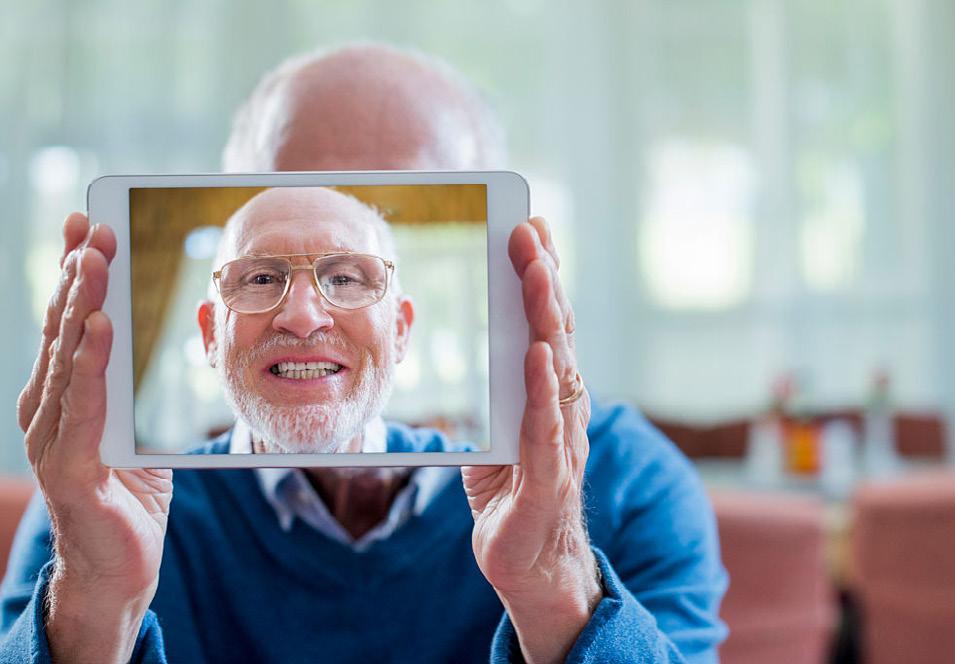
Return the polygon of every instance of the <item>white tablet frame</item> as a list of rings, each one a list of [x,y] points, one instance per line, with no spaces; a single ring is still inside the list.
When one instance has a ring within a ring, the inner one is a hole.
[[[353,171],[345,172],[296,172],[241,174],[152,175],[103,176],[93,181],[88,188],[87,207],[91,224],[107,224],[116,232],[117,252],[110,268],[110,282],[104,308],[114,328],[112,354],[107,370],[107,416],[100,451],[103,464],[118,468],[237,468],[260,467],[437,466],[516,464],[519,460],[518,439],[525,402],[523,363],[529,336],[521,296],[520,283],[510,263],[507,250],[510,231],[529,217],[529,189],[523,177],[511,171]],[[374,185],[401,185],[405,184],[483,184],[487,186],[487,237],[489,329],[490,450],[467,452],[274,454],[136,454],[134,438],[134,400],[132,358],[129,189],[137,188]]]

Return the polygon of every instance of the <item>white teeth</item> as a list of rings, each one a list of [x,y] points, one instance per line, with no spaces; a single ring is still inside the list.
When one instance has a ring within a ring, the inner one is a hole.
[[[276,375],[281,377],[295,379],[311,379],[323,377],[332,374],[336,373],[343,368],[342,365],[330,362],[279,362],[271,368],[271,372]]]
[[[341,369],[341,365],[330,362],[281,362],[277,364],[279,372],[282,372],[294,370],[298,371],[324,369],[329,369],[335,371]]]

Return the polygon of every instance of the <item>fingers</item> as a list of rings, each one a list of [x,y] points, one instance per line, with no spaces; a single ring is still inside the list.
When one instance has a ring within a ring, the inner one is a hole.
[[[509,240],[509,254],[516,271],[521,278],[525,309],[529,325],[531,341],[542,340],[550,343],[553,353],[554,365],[560,384],[567,390],[575,384],[577,369],[573,340],[574,322],[573,311],[561,287],[557,274],[557,257],[550,232],[543,219],[536,217],[514,229]]]
[[[568,335],[568,342],[573,350],[573,333],[575,329],[574,313],[569,301],[564,292],[557,273],[559,259],[548,227],[541,217],[532,217],[528,223],[518,225],[510,235],[508,251],[513,265],[519,277],[523,279],[524,273],[532,260],[541,259],[552,271],[553,292],[560,309],[564,328]]]
[[[538,341],[531,344],[525,357],[524,369],[527,398],[521,429],[520,461],[528,481],[554,486],[564,466],[562,461],[564,449],[563,418],[558,405],[558,380],[554,372],[552,352],[549,344]]]
[[[110,227],[102,224],[97,224],[93,227],[89,242],[89,246],[96,249],[102,253],[110,264],[115,257],[117,248],[117,242],[115,234]]]
[[[63,312],[70,292],[75,280],[77,261],[83,249],[91,248],[98,250],[109,263],[116,254],[116,239],[111,229],[105,226],[96,226],[91,228],[85,215],[74,212],[65,222],[63,231],[65,247],[61,265],[61,277],[48,305],[44,320],[40,348],[30,377],[18,401],[18,420],[22,430],[27,431],[39,405],[42,395],[44,382],[49,369],[49,361],[53,346],[60,332]]]
[[[90,228],[89,220],[86,215],[78,212],[74,212],[69,215],[64,223],[63,229],[64,249],[60,259],[60,267],[62,268],[68,255],[85,239]]]
[[[72,364],[72,356],[78,346],[83,330],[84,322],[92,311],[100,309],[105,299],[107,287],[108,265],[106,258],[102,253],[95,249],[87,247],[77,251],[77,273],[69,292],[60,319],[60,326],[51,355],[51,366],[48,372],[46,390],[55,389],[63,377],[62,373],[68,374]]]
[[[564,326],[564,320],[555,296],[552,274],[543,261],[536,259],[528,265],[522,281],[522,292],[526,316],[529,326],[531,341],[545,341],[550,347],[554,364],[553,369],[565,390],[574,385],[577,368],[573,347]]]
[[[90,313],[84,322],[82,336],[72,357],[72,371],[69,382],[62,396],[59,431],[69,432],[69,459],[60,465],[71,472],[85,475],[103,471],[99,461],[99,447],[104,427],[106,410],[106,387],[105,374],[109,359],[113,336],[111,322],[103,312],[98,310]]]
[[[72,360],[73,369],[69,381],[55,409],[47,409],[48,400],[41,408],[28,435],[28,452],[38,480],[47,498],[74,503],[89,495],[89,487],[103,480],[109,470],[100,463],[99,448],[105,423],[106,407],[106,386],[105,371],[108,363],[112,339],[112,326],[107,316],[102,311],[93,311],[84,323],[82,336]],[[58,418],[51,431],[48,418]]]
[[[560,266],[560,261],[550,228],[542,217],[531,217],[528,223],[536,230],[541,245],[553,261],[553,270],[554,290],[562,315],[565,331],[570,335],[568,341],[573,348],[573,334],[575,327],[573,310],[560,282],[557,272]]]
[[[552,237],[549,227],[543,217],[531,217],[527,222],[519,225],[513,230],[509,240],[509,255],[520,277],[523,265],[533,258],[539,257],[534,248],[535,244],[545,251],[549,260],[553,262],[555,269],[559,268],[560,261]]]
[[[554,244],[550,228],[542,217],[531,217],[528,222],[533,227],[537,233],[541,244],[551,257],[554,262],[555,268],[559,269],[560,263],[556,248]]]
[[[61,400],[72,379],[74,371],[74,354],[78,351],[86,326],[86,322],[91,313],[100,309],[106,295],[108,265],[106,257],[97,248],[85,247],[77,252],[77,273],[69,290],[62,312],[59,331],[53,344],[47,371],[37,392],[40,396],[39,405],[29,424],[27,432],[27,453],[32,462],[44,454],[44,449],[57,438],[61,415]]]
[[[509,256],[519,278],[523,278],[523,274],[529,262],[539,257],[540,242],[536,230],[528,223],[521,223],[513,229],[509,238],[508,249]]]

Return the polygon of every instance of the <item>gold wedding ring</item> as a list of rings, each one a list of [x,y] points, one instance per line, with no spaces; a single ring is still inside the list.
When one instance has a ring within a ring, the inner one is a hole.
[[[562,407],[578,401],[584,392],[584,384],[581,376],[578,371],[575,375],[575,383],[573,391],[570,395],[559,399],[559,406]]]

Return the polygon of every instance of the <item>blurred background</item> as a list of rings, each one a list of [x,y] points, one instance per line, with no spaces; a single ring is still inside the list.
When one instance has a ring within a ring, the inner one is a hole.
[[[622,2],[518,0],[496,3],[341,1],[86,2],[1,0],[0,5],[0,258],[14,285],[2,297],[8,325],[0,390],[0,469],[11,475],[27,471],[12,407],[36,353],[42,312],[57,277],[60,225],[68,211],[85,208],[85,186],[101,173],[216,172],[233,111],[263,73],[292,53],[356,39],[382,40],[443,56],[483,89],[509,129],[510,164],[531,182],[532,208],[555,226],[564,283],[575,304],[580,367],[594,396],[637,404],[694,459],[714,496],[732,585],[723,612],[733,631],[723,661],[935,661],[955,622],[953,483],[944,471],[954,457],[949,425],[955,417],[955,226],[952,222],[955,185],[955,4],[949,0],[637,0]]]

